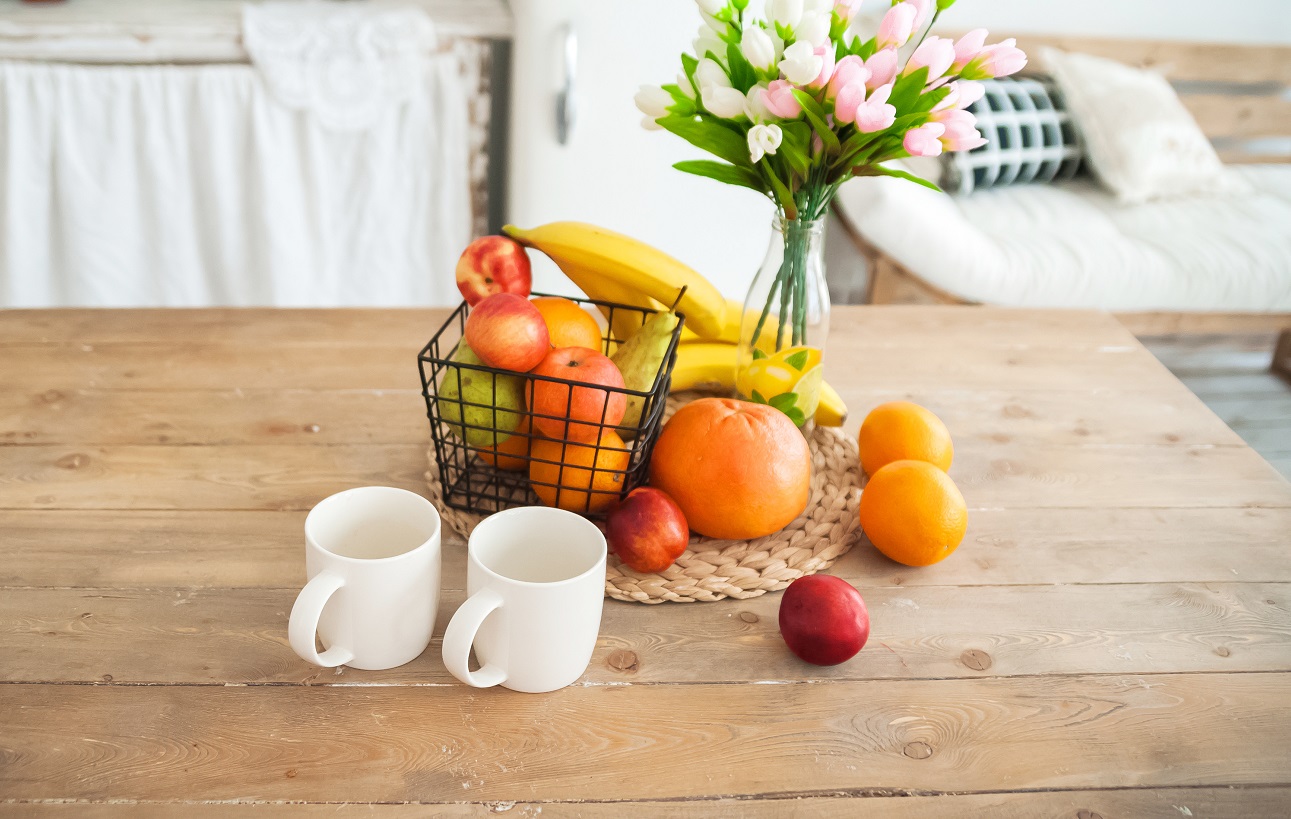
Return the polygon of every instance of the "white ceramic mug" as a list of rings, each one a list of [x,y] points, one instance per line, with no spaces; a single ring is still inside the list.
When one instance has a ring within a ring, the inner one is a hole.
[[[289,643],[301,658],[326,668],[343,665],[370,670],[393,668],[415,659],[425,650],[432,636],[440,591],[441,541],[439,513],[428,500],[410,491],[389,487],[364,487],[344,491],[326,498],[311,510],[305,521],[307,583],[294,603],[289,622]],[[326,650],[320,655],[315,648],[316,633]]]
[[[458,680],[479,688],[500,685],[521,692],[537,693],[557,690],[577,680],[586,670],[597,641],[603,604],[607,547],[605,537],[593,523],[571,512],[545,507],[522,507],[499,512],[478,523],[468,541],[467,600],[455,613],[444,634],[443,656],[446,667]],[[468,666],[472,644],[482,668],[472,672]]]

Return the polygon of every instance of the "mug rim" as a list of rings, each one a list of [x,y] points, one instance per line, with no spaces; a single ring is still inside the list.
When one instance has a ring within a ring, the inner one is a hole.
[[[603,574],[608,555],[608,545],[606,537],[599,527],[583,516],[572,512],[554,507],[538,506],[524,506],[503,510],[488,516],[477,524],[468,538],[467,549],[469,561],[491,577],[504,582],[524,587],[549,588],[576,583],[599,571]],[[477,531],[489,521],[499,517],[529,514],[545,515],[552,512],[556,517],[567,516],[575,519],[595,533],[600,549],[600,555],[592,565],[578,574],[561,580],[542,582],[522,580],[499,573],[480,560],[477,553],[475,537]]]
[[[329,495],[314,505],[307,514],[304,526],[307,547],[317,550],[330,558],[357,565],[373,565],[395,561],[412,555],[440,541],[442,533],[442,516],[431,501],[418,493],[396,487],[372,485],[350,488]],[[317,510],[326,504],[347,495],[375,492],[387,494],[391,493],[410,496],[423,502],[434,516],[434,530],[428,537],[416,546],[399,554],[375,558],[357,558],[340,554],[324,547],[315,536],[311,523]]]

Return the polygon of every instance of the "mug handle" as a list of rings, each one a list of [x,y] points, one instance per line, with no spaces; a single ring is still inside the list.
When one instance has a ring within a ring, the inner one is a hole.
[[[352,651],[339,646],[332,646],[320,655],[315,648],[315,636],[323,608],[333,594],[346,584],[340,575],[324,570],[309,580],[296,599],[289,618],[289,642],[297,654],[308,662],[324,667],[336,667],[352,660],[354,656]]]
[[[469,670],[469,658],[471,647],[483,622],[490,613],[502,607],[503,599],[494,590],[485,588],[473,595],[455,612],[446,629],[443,640],[442,656],[446,667],[457,679],[469,685],[480,688],[496,686],[507,678],[506,672],[500,667],[491,663],[474,672]]]

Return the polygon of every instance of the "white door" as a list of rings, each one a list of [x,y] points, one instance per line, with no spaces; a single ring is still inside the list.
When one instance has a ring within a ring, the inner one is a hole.
[[[560,219],[587,221],[634,236],[686,262],[715,283],[728,298],[742,298],[766,251],[773,211],[771,203],[756,192],[685,174],[670,167],[677,161],[706,156],[669,132],[643,130],[633,97],[640,85],[672,83],[681,69],[679,55],[690,48],[701,20],[694,0],[511,0],[515,21],[510,142],[508,221],[526,227]],[[564,82],[565,26],[576,40],[577,57],[573,83],[576,114],[565,145],[557,141],[557,99]],[[577,292],[553,265],[535,261],[535,290]]]

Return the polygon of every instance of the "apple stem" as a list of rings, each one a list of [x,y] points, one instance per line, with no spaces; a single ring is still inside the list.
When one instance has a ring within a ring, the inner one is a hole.
[[[678,305],[684,296],[689,285],[683,285],[680,290],[675,300],[668,310],[671,312],[675,312]]]

